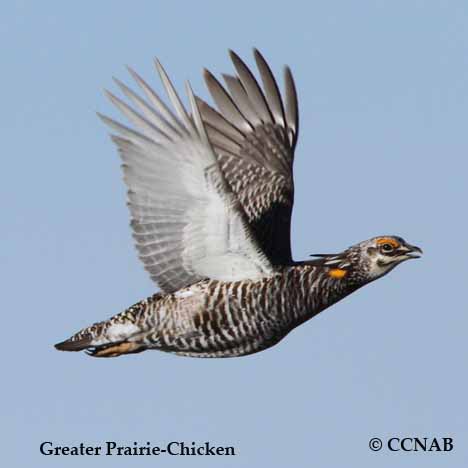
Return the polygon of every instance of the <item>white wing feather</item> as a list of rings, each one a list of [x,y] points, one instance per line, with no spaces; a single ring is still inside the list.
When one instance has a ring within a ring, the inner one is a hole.
[[[144,100],[117,80],[124,93],[142,113],[136,111],[111,93],[107,93],[111,101],[129,120],[137,130],[132,129],[104,116],[99,116],[120,136],[113,136],[123,160],[124,179],[128,189],[131,224],[139,255],[151,277],[166,292],[171,292],[206,278],[230,281],[245,279],[257,279],[272,273],[272,266],[256,242],[249,228],[240,204],[228,187],[220,171],[191,89],[187,85],[187,90],[190,101],[191,115],[188,114],[161,65],[156,61],[156,66],[175,113],[170,110],[157,95],[135,72],[131,73],[145,93],[150,102]]]

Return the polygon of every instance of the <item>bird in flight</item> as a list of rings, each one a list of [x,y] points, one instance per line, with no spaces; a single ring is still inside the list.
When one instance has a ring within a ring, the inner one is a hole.
[[[112,139],[117,146],[123,163],[124,180],[127,186],[132,231],[139,257],[161,291],[109,319],[87,327],[55,346],[62,351],[85,351],[94,357],[111,357],[153,349],[191,357],[236,357],[261,351],[275,345],[294,328],[363,286],[385,275],[401,262],[421,256],[422,250],[393,235],[378,236],[358,243],[339,253],[315,255],[310,261],[294,261],[291,254],[290,229],[294,195],[293,162],[299,127],[297,94],[292,74],[287,66],[284,72],[285,91],[282,95],[269,66],[261,54],[253,50],[260,81],[234,52],[230,52],[236,75],[223,75],[224,86],[206,69],[203,75],[216,108],[196,96],[187,83],[188,109],[184,106],[161,64],[156,60],[156,67],[171,106],[167,105],[137,73],[130,69],[130,73],[142,91],[144,98],[116,79],[118,85],[133,107],[111,93],[107,93],[111,101],[132,125],[126,126],[100,114],[101,119],[113,130]]]

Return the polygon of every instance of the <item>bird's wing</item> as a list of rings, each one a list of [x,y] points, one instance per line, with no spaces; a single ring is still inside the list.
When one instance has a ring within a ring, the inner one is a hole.
[[[112,137],[118,147],[123,163],[124,180],[127,186],[133,233],[139,255],[151,277],[164,292],[171,292],[205,278],[232,281],[246,278],[255,279],[271,273],[271,265],[252,234],[241,206],[223,177],[191,89],[187,84],[191,115],[187,112],[161,65],[156,61],[157,70],[174,110],[169,108],[141,77],[131,70],[131,74],[146,95],[146,101],[122,83],[116,80],[123,92],[138,111],[110,93],[108,95],[113,104],[125,115],[136,129],[129,128],[105,116],[101,116],[105,123],[119,134]]]
[[[266,61],[258,51],[254,49],[254,55],[263,85],[263,90],[252,73],[235,53],[229,52],[238,76],[223,75],[226,85],[225,89],[209,71],[205,70],[205,80],[218,110],[214,109],[201,99],[197,97],[202,118],[205,123],[208,135],[216,153],[220,167],[228,184],[239,200],[247,216],[249,223],[258,242],[273,264],[285,264],[291,262],[290,230],[294,191],[292,168],[294,151],[298,135],[298,109],[296,89],[290,69],[285,67],[285,100],[282,99],[277,83]]]

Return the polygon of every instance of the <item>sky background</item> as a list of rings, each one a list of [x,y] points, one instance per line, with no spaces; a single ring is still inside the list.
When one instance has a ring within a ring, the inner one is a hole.
[[[1,6],[0,41],[2,45],[0,102],[1,162],[0,176],[2,320],[1,465],[15,467],[140,467],[283,467],[468,467],[467,289],[468,9],[467,1],[267,1],[224,2],[141,1],[57,2],[10,1]],[[207,98],[200,71],[206,66],[217,74],[233,71],[226,49],[233,48],[252,65],[251,46],[259,47],[279,77],[284,63],[292,66],[300,99],[301,128],[295,166],[296,194],[292,247],[297,260],[314,253],[338,251],[373,235],[396,234],[425,249],[424,258],[405,264],[296,329],[274,348],[249,357],[223,360],[196,360],[154,352],[112,359],[93,359],[81,353],[58,353],[52,345],[93,322],[105,319],[156,291],[133,250],[118,156],[95,112],[117,115],[101,93],[105,86],[115,91],[112,75],[131,82],[123,65],[129,64],[161,91],[151,61],[157,54],[180,89],[187,78],[198,93]],[[46,457],[39,454],[39,444],[47,439],[58,445],[151,442],[160,446],[174,439],[236,446],[237,457]],[[368,447],[370,437],[453,437],[455,448],[451,453],[373,453]]]

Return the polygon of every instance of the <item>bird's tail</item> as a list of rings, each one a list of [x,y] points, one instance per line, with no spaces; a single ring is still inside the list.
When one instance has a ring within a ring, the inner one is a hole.
[[[62,351],[86,351],[88,355],[96,357],[115,357],[120,355],[141,352],[147,348],[141,338],[145,331],[144,320],[142,320],[142,315],[147,309],[150,303],[155,301],[157,294],[155,296],[136,304],[125,311],[117,315],[106,321],[96,323],[83,329],[66,340],[55,345],[55,348]]]

